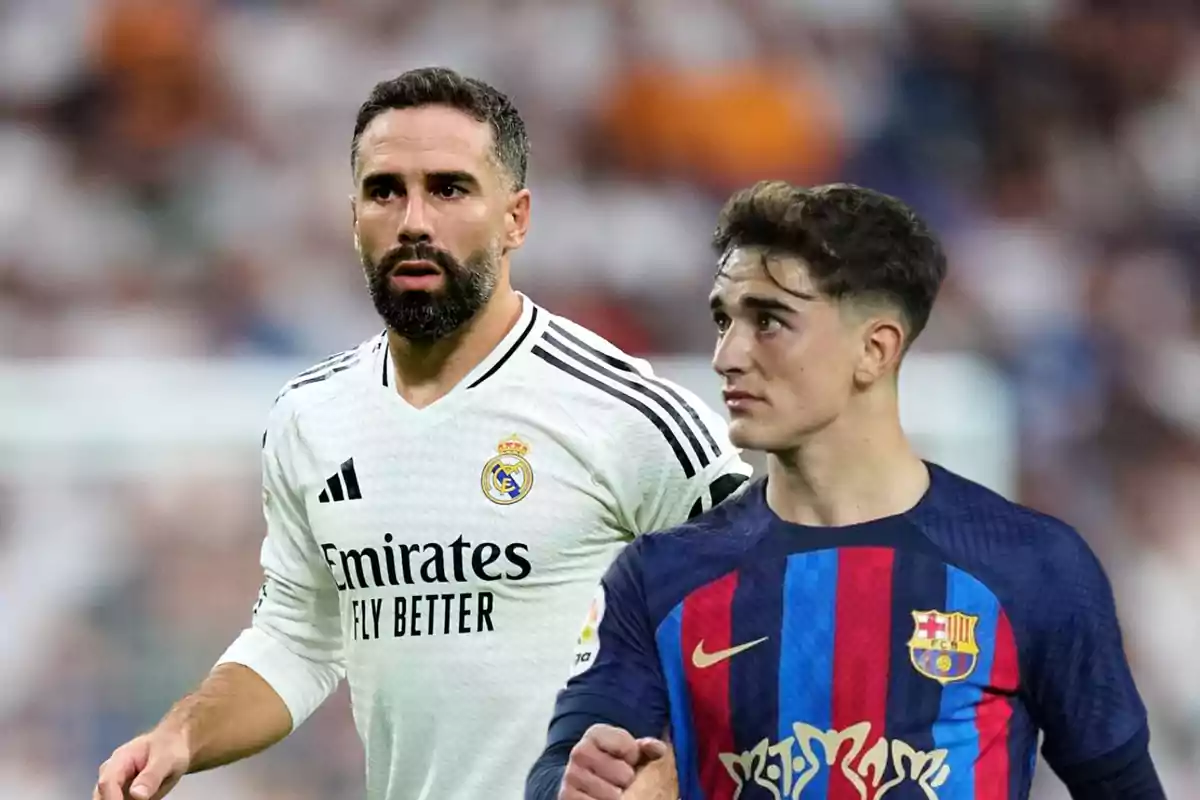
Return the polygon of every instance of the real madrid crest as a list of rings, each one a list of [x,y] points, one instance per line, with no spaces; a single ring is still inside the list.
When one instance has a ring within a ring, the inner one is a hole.
[[[497,454],[485,463],[481,477],[481,485],[484,493],[492,502],[502,505],[507,505],[515,503],[527,496],[533,486],[534,476],[532,468],[526,457],[530,448],[515,434],[497,444]]]
[[[937,610],[913,611],[914,631],[908,643],[911,661],[915,669],[921,674],[944,685],[967,679],[973,672],[979,657],[979,649],[974,632],[980,617],[959,612],[944,612]]]

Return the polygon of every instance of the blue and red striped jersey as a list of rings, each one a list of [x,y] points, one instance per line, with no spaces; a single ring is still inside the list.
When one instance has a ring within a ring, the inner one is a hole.
[[[785,523],[767,507],[764,482],[686,526],[641,538],[624,550],[606,574],[580,638],[573,675],[559,696],[549,741],[583,717],[616,723],[638,736],[669,736],[675,747],[681,798],[714,800],[765,798],[1024,800],[1029,795],[1040,731],[1046,760],[1061,775],[1082,774],[1132,746],[1145,751],[1146,714],[1126,661],[1109,581],[1088,546],[1072,528],[931,464],[931,486],[917,506],[903,515],[835,529]]]

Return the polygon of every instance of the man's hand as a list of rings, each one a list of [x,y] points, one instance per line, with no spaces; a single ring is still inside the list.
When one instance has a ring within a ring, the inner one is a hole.
[[[178,783],[189,767],[189,755],[186,742],[182,734],[168,730],[155,730],[129,742],[117,749],[99,769],[99,777],[92,800],[160,800]]]
[[[676,800],[680,797],[677,776],[677,768],[671,743],[667,740],[667,752],[665,756],[648,764],[644,768],[640,768],[633,784],[622,796],[622,800]]]
[[[628,731],[608,725],[598,724],[592,726],[572,750],[559,791],[559,800],[621,800],[624,791],[633,785],[635,778],[642,767],[665,756],[669,750],[664,742],[651,738],[635,739]]]

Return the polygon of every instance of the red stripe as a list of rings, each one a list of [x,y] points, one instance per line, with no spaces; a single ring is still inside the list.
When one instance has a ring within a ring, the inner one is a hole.
[[[891,637],[893,550],[881,548],[844,548],[839,555],[835,622],[832,713],[832,728],[840,732],[863,721],[870,724],[870,733],[862,752],[867,752],[885,733]],[[841,769],[831,769],[827,797],[831,800],[860,800],[861,795],[851,782],[843,779]],[[845,757],[851,744],[845,743],[841,757]]]
[[[979,745],[979,754],[975,769],[975,800],[1009,800],[1010,777],[1009,750],[1009,724],[1012,712],[1009,698],[1003,694],[986,692],[977,708],[976,723]],[[994,640],[994,659],[988,685],[1000,692],[1014,692],[1019,686],[1019,672],[1016,643],[1007,615],[1001,610],[998,618]]]
[[[710,654],[732,647],[732,602],[737,583],[737,572],[726,575],[689,595],[683,605],[681,638],[687,683],[690,694],[698,760],[700,784],[709,800],[731,800],[736,785],[720,761],[720,753],[734,753],[730,701],[730,660],[724,660],[701,669],[693,662],[702,642],[702,652]]]

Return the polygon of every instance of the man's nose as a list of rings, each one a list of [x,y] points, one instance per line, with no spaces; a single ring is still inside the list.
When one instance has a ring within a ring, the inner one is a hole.
[[[427,243],[432,241],[433,232],[430,220],[431,216],[429,208],[422,197],[414,193],[408,197],[400,227],[397,234],[398,241],[403,244]]]

